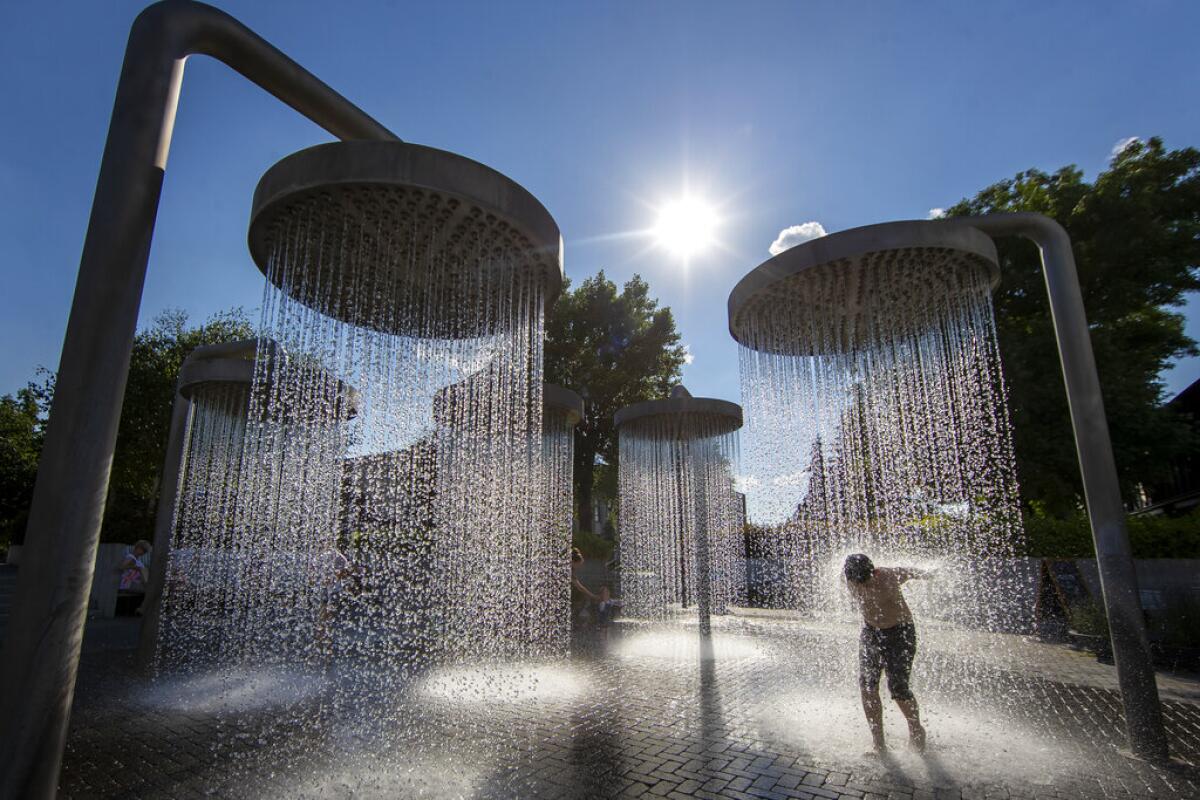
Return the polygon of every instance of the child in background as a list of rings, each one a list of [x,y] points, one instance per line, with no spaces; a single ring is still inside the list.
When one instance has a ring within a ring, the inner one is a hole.
[[[603,634],[603,638],[608,639],[608,632],[617,611],[621,605],[620,601],[612,598],[610,587],[604,584],[597,595],[597,622]]]
[[[151,543],[145,540],[139,540],[127,550],[119,568],[120,576],[118,588],[119,592],[117,605],[122,609],[121,613],[128,613],[129,604],[134,604],[134,613],[140,616],[143,612],[145,594],[150,578],[149,574]]]

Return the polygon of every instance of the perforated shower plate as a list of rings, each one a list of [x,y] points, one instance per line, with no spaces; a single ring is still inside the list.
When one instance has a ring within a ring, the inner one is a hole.
[[[702,431],[709,436],[731,433],[741,428],[743,424],[742,408],[738,404],[715,398],[683,396],[674,396],[670,398],[638,402],[620,409],[614,416],[614,427],[635,429],[651,426],[667,425],[668,429],[673,427],[683,439]]]
[[[528,286],[540,281],[547,308],[562,289],[562,241],[558,227],[546,209],[523,187],[489,167],[455,154],[415,144],[383,141],[348,141],[315,146],[286,157],[265,173],[255,191],[249,231],[249,248],[257,266],[285,292],[307,306],[347,322],[399,334],[459,338],[484,335],[491,295],[498,291],[519,293],[516,303],[528,299]],[[288,270],[271,270],[272,258],[287,258]]]
[[[982,285],[993,289],[1000,279],[995,247],[990,237],[972,227],[949,220],[893,222],[851,229],[806,242],[773,257],[743,277],[731,292],[728,302],[729,330],[736,341],[761,352],[809,355],[853,349],[870,341],[871,330],[881,317],[967,291],[976,291]]]
[[[549,413],[553,412],[562,414],[566,417],[568,426],[573,426],[582,421],[584,414],[584,404],[582,398],[575,392],[554,384],[545,384],[543,388],[543,398],[544,412]]]

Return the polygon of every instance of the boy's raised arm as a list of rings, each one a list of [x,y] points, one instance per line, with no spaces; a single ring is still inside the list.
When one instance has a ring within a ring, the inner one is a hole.
[[[901,583],[914,579],[921,580],[929,580],[935,578],[937,574],[937,570],[921,569],[910,567],[897,567],[890,570]]]

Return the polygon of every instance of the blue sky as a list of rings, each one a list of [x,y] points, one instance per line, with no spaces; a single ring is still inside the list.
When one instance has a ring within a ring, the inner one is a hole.
[[[726,330],[725,300],[736,280],[768,256],[769,245],[785,227],[818,220],[828,232],[892,219],[919,218],[1020,170],[1078,164],[1090,177],[1105,166],[1115,142],[1129,136],[1162,135],[1169,147],[1200,146],[1200,61],[1195,56],[1200,4],[1189,2],[818,3],[576,2],[518,3],[230,2],[220,4],[406,139],[469,155],[505,173],[530,189],[557,218],[565,239],[567,272],[575,282],[602,269],[619,283],[639,272],[674,313],[694,359],[684,378],[694,393],[738,400],[736,349]],[[128,26],[142,2],[26,2],[0,8],[0,264],[4,277],[0,306],[0,393],[23,386],[38,365],[56,367]],[[325,133],[212,60],[197,57],[189,62],[142,307],[143,324],[166,307],[182,307],[197,321],[237,304],[256,315],[264,282],[247,255],[245,234],[252,191],[262,171],[289,152],[330,139]],[[653,225],[656,207],[679,194],[685,184],[720,208],[719,247],[694,258],[687,269],[643,237],[611,237]],[[1164,376],[1172,394],[1200,376],[1200,359],[1190,359]],[[1189,333],[1200,339],[1200,297],[1189,309]]]

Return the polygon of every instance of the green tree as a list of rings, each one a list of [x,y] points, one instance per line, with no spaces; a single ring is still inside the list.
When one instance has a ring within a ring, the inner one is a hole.
[[[611,501],[616,497],[617,438],[612,419],[616,411],[630,403],[669,396],[670,388],[679,381],[686,354],[669,307],[659,307],[657,301],[649,296],[649,285],[637,275],[627,282],[620,293],[602,271],[571,290],[567,285],[552,310],[547,323],[545,351],[545,380],[579,392],[585,403],[585,420],[576,428],[574,478],[578,521],[584,530],[591,531],[591,504],[594,490]]]
[[[186,313],[177,309],[164,312],[135,337],[109,483],[101,540],[130,542],[140,538],[152,539],[161,475],[179,370],[185,358],[199,346],[253,337],[254,329],[243,310],[236,309],[216,314],[199,327],[189,327]],[[9,524],[7,498],[11,496],[20,508],[11,518],[13,540],[23,540],[24,526],[41,444],[41,424],[54,392],[53,374],[47,372],[48,378],[41,384],[32,384],[9,403],[10,397],[3,398],[0,414],[6,437],[10,420],[22,431],[23,457],[31,457],[35,465],[21,491],[5,494],[4,524]],[[35,416],[30,435],[25,435],[25,421],[32,412]],[[4,452],[4,480],[8,481],[8,452]]]
[[[43,385],[31,384],[14,394],[0,397],[0,549],[5,549],[10,541],[23,535],[44,436]]]
[[[1200,151],[1190,148],[1167,151],[1158,137],[1129,145],[1089,184],[1076,166],[1065,167],[1051,174],[1032,169],[989,187],[948,210],[950,216],[1029,210],[1055,218],[1071,234],[1123,493],[1130,500],[1136,485],[1161,478],[1171,459],[1199,444],[1187,423],[1162,406],[1164,388],[1159,376],[1172,359],[1197,353],[1196,343],[1185,335],[1183,315],[1171,310],[1184,303],[1184,293],[1200,287]],[[1016,457],[1023,501],[1028,509],[1064,517],[1078,508],[1082,490],[1039,256],[1033,244],[1019,239],[998,240],[1002,282],[995,296],[996,317],[1014,427]]]
[[[184,360],[196,347],[252,337],[255,331],[241,308],[216,314],[199,327],[189,327],[187,314],[181,310],[168,310],[156,317],[149,328],[138,333],[135,339],[111,474],[102,537],[106,541],[129,541],[153,537],[159,487],[179,371]]]

